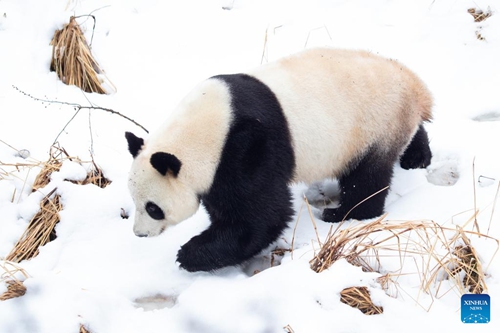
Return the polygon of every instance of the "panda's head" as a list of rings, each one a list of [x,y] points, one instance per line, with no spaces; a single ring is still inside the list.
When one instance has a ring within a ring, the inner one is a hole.
[[[182,178],[182,162],[174,155],[163,151],[150,152],[144,148],[144,140],[127,131],[126,136],[130,153],[134,158],[130,172],[128,185],[136,207],[134,233],[140,237],[146,237],[159,235],[168,227],[176,224],[186,219],[195,213],[199,205],[199,198],[189,185]]]

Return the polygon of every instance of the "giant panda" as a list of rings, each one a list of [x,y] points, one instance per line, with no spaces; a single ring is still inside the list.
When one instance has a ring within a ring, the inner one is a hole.
[[[340,188],[340,207],[324,209],[322,216],[325,222],[337,222],[346,219],[369,219],[382,214],[395,163],[399,160],[403,169],[423,168],[429,165],[432,156],[423,123],[431,120],[432,98],[424,83],[401,63],[363,51],[324,48],[307,50],[245,73],[214,76],[200,83],[184,98],[166,121],[145,140],[127,131],[128,148],[133,157],[129,178],[129,188],[136,207],[134,229],[136,236],[157,236],[170,226],[180,223],[195,213],[202,202],[212,222],[209,227],[182,246],[176,255],[180,267],[188,271],[211,271],[227,266],[238,265],[253,257],[274,242],[286,228],[294,213],[289,185],[294,182],[308,183],[327,178],[337,178]]]

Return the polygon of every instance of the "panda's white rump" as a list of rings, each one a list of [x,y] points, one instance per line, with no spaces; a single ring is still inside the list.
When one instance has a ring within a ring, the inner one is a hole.
[[[422,121],[429,120],[432,103],[432,99],[426,87],[417,76],[398,62],[380,57],[364,51],[325,49],[312,49],[258,68],[250,73],[270,87],[277,97],[283,109],[288,122],[292,137],[296,163],[295,181],[309,182],[321,179],[339,176],[356,157],[363,155],[364,151],[375,144],[378,149],[393,149],[398,146],[401,153]]]

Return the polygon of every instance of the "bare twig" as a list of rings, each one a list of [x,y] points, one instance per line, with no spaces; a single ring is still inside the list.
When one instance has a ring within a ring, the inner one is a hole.
[[[93,105],[91,106],[84,106],[77,103],[74,103],[54,100],[44,99],[33,96],[23,91],[17,87],[13,86],[14,89],[26,96],[36,101],[44,103],[64,105],[68,106],[73,107],[76,112],[68,122],[63,129],[56,138],[55,143],[59,136],[73,119],[75,118],[79,111],[83,109],[90,110],[99,110],[111,113],[112,114],[117,115],[131,122],[142,129],[147,133],[150,133],[146,128],[134,120],[127,116],[119,112],[109,108],[106,108]]]
[[[305,195],[304,196],[304,200],[307,207],[310,218],[313,225],[318,243],[321,248],[322,244],[320,237],[319,236],[319,235],[316,223],[312,212],[311,207]]]
[[[489,223],[488,226],[487,233],[485,234],[489,235],[490,228],[493,218],[495,210],[496,204],[500,190],[500,182],[499,182],[495,196],[493,203],[492,210]]]
[[[293,229],[291,245],[291,250],[290,248],[291,254],[291,258],[293,261],[294,247],[296,231],[300,218],[302,211],[304,203],[304,201],[303,201],[298,212],[296,221],[295,225]]]
[[[265,33],[264,44],[261,59],[261,64],[263,64],[267,49],[268,37],[268,31],[269,27],[267,27]]]
[[[373,197],[383,192],[383,191],[388,190],[389,186],[387,186],[383,188],[372,194],[361,201],[354,206],[346,213],[341,222],[344,222],[347,218],[350,213],[356,208]]]
[[[478,213],[477,206],[476,194],[475,169],[475,156],[472,163],[473,181],[473,190],[474,206],[474,210],[476,213],[474,216],[474,225],[477,230],[478,233],[480,233],[479,225],[477,219],[477,211]]]

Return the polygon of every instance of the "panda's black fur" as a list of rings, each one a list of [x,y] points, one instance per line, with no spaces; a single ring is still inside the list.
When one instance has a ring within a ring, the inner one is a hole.
[[[375,217],[383,214],[385,201],[393,174],[393,166],[398,157],[397,151],[393,151],[389,153],[382,151],[376,147],[371,147],[363,157],[358,161],[354,161],[345,174],[340,177],[339,182],[341,194],[341,206],[337,208],[326,208],[323,212],[323,220],[329,222],[337,222],[349,218],[361,220]],[[405,169],[425,168],[429,165],[432,157],[427,133],[422,124],[419,128],[404,153],[400,158],[401,167]]]
[[[290,190],[288,186],[292,179],[294,168],[294,155],[287,123],[281,107],[274,93],[265,85],[256,79],[245,74],[215,76],[229,86],[232,100],[233,119],[216,173],[212,187],[208,193],[202,195],[201,199],[211,219],[210,227],[181,247],[177,257],[181,267],[189,271],[206,271],[241,263],[257,254],[277,239],[286,227],[294,212],[292,208]]]

